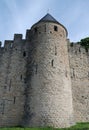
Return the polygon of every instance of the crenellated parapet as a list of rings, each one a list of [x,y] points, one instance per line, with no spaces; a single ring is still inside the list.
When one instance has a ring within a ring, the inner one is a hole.
[[[83,53],[81,54],[85,54],[88,55],[89,53],[89,51],[85,51],[87,50],[81,45],[77,43],[75,43],[71,42],[73,43],[68,43],[68,51],[71,53],[75,54],[75,55]]]
[[[14,34],[14,41],[21,41],[23,36],[22,34]]]
[[[70,66],[71,74],[72,88],[73,98],[74,112],[75,118],[77,122],[88,122],[89,120],[89,95],[88,97],[89,89],[89,52],[87,48],[87,51],[84,47],[77,43],[71,43],[68,45],[69,55]]]
[[[24,90],[26,85],[25,81],[26,77],[26,59],[27,55],[26,46],[26,40],[24,39],[22,39],[22,34],[15,34],[13,40],[5,40],[3,48],[1,45],[0,50],[0,119],[1,119],[0,123],[0,127],[9,126],[15,126],[20,125],[21,121],[22,123],[22,119],[24,112],[24,105],[25,99]]]
[[[48,127],[48,126],[57,128],[62,127],[69,127],[73,125],[77,122],[89,122],[89,50],[84,48],[84,47],[77,43],[71,43],[67,37],[68,33],[65,27],[61,24],[49,14],[48,14],[26,31],[26,35],[24,40],[22,34],[14,34],[13,40],[5,40],[3,47],[0,41],[0,127],[20,126],[29,127]]]
[[[8,50],[12,49],[13,41],[14,40],[5,40],[4,45],[5,52],[7,50]]]

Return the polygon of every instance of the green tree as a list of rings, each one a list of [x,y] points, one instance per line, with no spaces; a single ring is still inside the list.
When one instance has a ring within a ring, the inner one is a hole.
[[[80,43],[81,47],[82,45],[86,50],[88,53],[89,43],[89,37],[85,37],[87,38],[81,39]]]
[[[82,46],[85,46],[89,48],[89,37],[83,39],[82,38],[80,42]]]

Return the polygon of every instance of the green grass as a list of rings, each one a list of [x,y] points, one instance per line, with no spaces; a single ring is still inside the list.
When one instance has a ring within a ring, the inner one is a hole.
[[[89,130],[89,123],[76,123],[78,124],[69,128],[56,128],[58,129],[54,128],[49,128],[51,127],[45,128],[22,128],[18,127],[6,128],[0,128],[0,130]]]

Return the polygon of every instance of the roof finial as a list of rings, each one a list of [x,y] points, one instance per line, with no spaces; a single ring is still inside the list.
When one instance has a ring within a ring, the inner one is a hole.
[[[48,14],[50,10],[48,7],[47,14]]]

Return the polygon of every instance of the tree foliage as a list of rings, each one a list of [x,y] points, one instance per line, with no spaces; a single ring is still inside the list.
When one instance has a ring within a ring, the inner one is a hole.
[[[81,45],[87,47],[85,48],[89,48],[89,37],[83,39],[81,39],[80,43]]]
[[[86,50],[88,53],[89,45],[89,37],[87,37],[85,38],[80,40],[80,42],[79,42],[81,46],[83,46]]]

